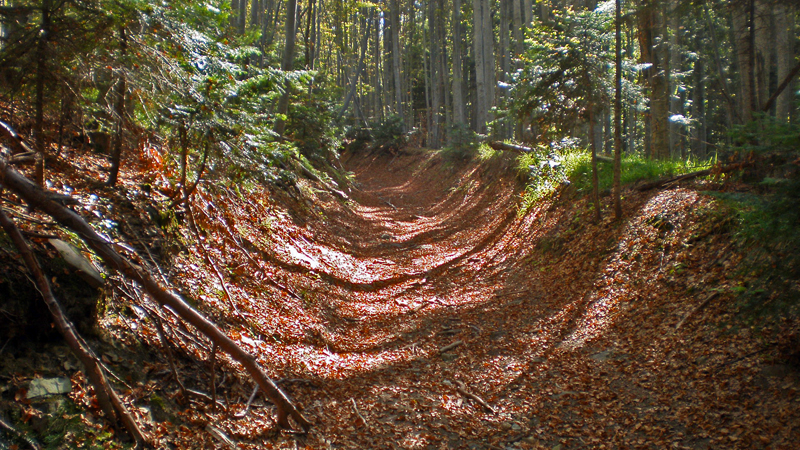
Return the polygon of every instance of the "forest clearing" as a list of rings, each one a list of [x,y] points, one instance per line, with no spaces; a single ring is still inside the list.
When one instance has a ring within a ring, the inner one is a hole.
[[[0,450],[153,448],[306,449],[791,449],[800,430],[800,93],[800,8],[787,0],[471,0],[354,2],[347,0],[226,1],[24,0],[0,5]]]

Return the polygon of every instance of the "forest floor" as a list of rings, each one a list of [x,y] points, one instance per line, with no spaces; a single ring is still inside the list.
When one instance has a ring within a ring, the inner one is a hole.
[[[161,315],[171,342],[178,348],[178,374],[187,388],[214,394],[224,408],[213,409],[207,400],[183,398],[152,319],[157,308],[131,288],[125,301],[118,292],[102,322],[104,339],[118,348],[106,352],[130,384],[124,396],[135,405],[146,431],[161,445],[177,448],[224,448],[225,436],[241,448],[381,449],[794,448],[800,431],[800,369],[797,322],[784,322],[756,329],[743,322],[735,296],[741,257],[723,207],[703,191],[727,188],[712,181],[644,193],[625,190],[623,221],[614,221],[610,211],[596,224],[588,201],[567,188],[523,214],[519,210],[521,185],[513,176],[512,162],[499,156],[483,162],[459,162],[431,152],[408,150],[396,154],[347,153],[341,161],[354,178],[345,203],[305,180],[297,190],[280,191],[257,187],[200,189],[186,215],[200,232],[185,226],[184,249],[165,266],[163,276],[256,357],[315,425],[306,436],[276,431],[273,406],[259,398],[245,409],[253,384],[228,369],[209,370],[209,348],[165,312]],[[128,172],[131,191],[142,176]],[[82,378],[71,373],[77,398]]]

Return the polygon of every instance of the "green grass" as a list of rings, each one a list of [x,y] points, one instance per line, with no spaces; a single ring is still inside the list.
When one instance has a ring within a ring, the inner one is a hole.
[[[534,151],[518,156],[517,169],[520,175],[529,178],[525,193],[522,198],[521,214],[542,199],[548,197],[568,180],[578,194],[587,195],[592,191],[591,155],[589,151],[579,148],[569,148],[556,152],[545,146],[541,146]],[[705,169],[712,165],[713,161],[704,162],[675,160],[651,160],[637,154],[622,156],[621,182],[623,186],[639,182],[645,182]],[[601,192],[611,189],[613,181],[613,164],[598,161],[599,188]],[[556,167],[551,167],[547,161],[556,161],[560,164]],[[531,176],[531,168],[533,166],[535,174]]]
[[[638,154],[623,156],[621,170],[621,182],[623,186],[634,183],[652,181],[667,177],[674,176],[701,170],[708,168],[712,165],[712,161],[700,162],[689,160],[654,160],[648,159]],[[571,157],[574,161],[568,171],[568,177],[578,191],[587,193],[591,192],[592,186],[591,171],[591,154],[587,152],[573,152]],[[599,190],[602,191],[611,189],[613,182],[613,164],[604,162],[598,162]]]

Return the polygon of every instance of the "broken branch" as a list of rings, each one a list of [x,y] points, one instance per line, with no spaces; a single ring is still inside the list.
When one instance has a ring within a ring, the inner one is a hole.
[[[35,257],[27,242],[15,224],[5,213],[0,210],[0,225],[10,237],[20,253],[27,268],[33,276],[37,287],[54,319],[55,325],[71,349],[82,363],[92,384],[100,406],[112,422],[121,422],[124,427],[136,441],[136,445],[140,448],[147,443],[143,433],[139,428],[134,419],[108,382],[98,358],[73,327],[53,293],[48,280]]]
[[[106,238],[97,233],[80,215],[53,200],[45,189],[38,186],[8,165],[7,155],[4,151],[0,156],[0,184],[15,193],[32,207],[40,210],[49,215],[63,226],[75,232],[95,252],[102,258],[106,265],[138,283],[152,298],[155,302],[174,311],[182,320],[187,322],[204,334],[241,365],[259,385],[267,396],[277,406],[277,421],[282,428],[291,429],[289,416],[307,432],[312,425],[300,412],[284,392],[278,388],[260,367],[254,356],[244,350],[207,318],[175,294],[169,292],[163,287],[148,273],[121,256]]]
[[[476,402],[493,414],[497,413],[495,409],[480,397],[474,394],[467,391],[464,383],[460,381],[455,382],[456,387],[456,391],[468,398]]]

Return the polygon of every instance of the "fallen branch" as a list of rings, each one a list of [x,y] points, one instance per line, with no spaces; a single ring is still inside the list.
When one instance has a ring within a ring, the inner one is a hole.
[[[681,319],[675,327],[675,331],[679,330],[684,323],[685,322],[696,313],[707,306],[711,301],[719,295],[719,291],[716,291],[711,294],[700,304],[694,308]]]
[[[351,402],[356,415],[361,420],[365,427],[369,427],[365,419],[358,409],[355,400],[351,397]]]
[[[0,121],[0,128],[3,132],[7,136],[20,148],[22,152],[29,153],[35,153],[32,147],[26,143],[24,138],[20,135],[7,123],[3,121]]]
[[[48,280],[35,257],[27,242],[13,221],[4,213],[0,210],[0,225],[12,240],[20,253],[27,268],[33,276],[37,287],[54,319],[55,325],[73,352],[83,365],[92,384],[99,404],[101,408],[112,423],[121,423],[134,439],[138,448],[143,447],[147,442],[143,433],[139,428],[131,414],[108,382],[98,358],[77,332],[65,314],[62,307],[54,296]]]
[[[0,418],[0,429],[3,429],[16,436],[20,440],[26,442],[31,449],[36,450],[40,450],[41,446],[26,433],[23,433],[18,430],[5,421],[1,415]]]
[[[738,163],[723,167],[717,167],[671,177],[658,180],[635,187],[636,191],[645,191],[658,188],[671,186],[680,182],[696,178],[713,174],[719,174],[728,173],[740,170],[747,165],[744,163]]]
[[[635,187],[639,191],[645,191],[662,187],[668,185],[672,185],[681,181],[693,179],[698,177],[710,175],[713,172],[709,169],[704,170],[658,180]]]
[[[510,144],[498,141],[492,141],[488,143],[489,147],[495,150],[502,151],[514,151],[524,153],[528,153],[532,151],[532,148],[520,145]]]
[[[476,402],[493,414],[497,413],[495,409],[480,397],[467,391],[464,383],[460,381],[455,382],[456,387],[456,391],[468,398]]]
[[[235,418],[240,419],[246,417],[259,389],[259,385],[256,385],[249,398],[245,408],[243,411],[234,415]]]
[[[8,165],[6,153],[1,153],[0,158],[0,184],[15,193],[33,208],[38,209],[49,215],[63,226],[73,231],[103,260],[106,265],[138,283],[151,297],[156,303],[173,311],[182,319],[196,328],[240,364],[259,385],[262,390],[277,407],[277,421],[280,427],[291,430],[290,417],[307,432],[310,428],[311,424],[260,367],[254,356],[245,351],[208,319],[176,295],[166,290],[148,273],[121,256],[107,239],[97,233],[81,216],[50,198],[47,191],[38,186]]]
[[[202,254],[207,264],[211,267],[213,272],[216,276],[222,288],[231,309],[244,321],[246,320],[237,307],[224,279],[216,265],[211,258],[207,249],[206,248],[195,221],[191,206],[187,200],[185,207],[190,220],[189,228],[194,232],[196,240],[200,248]]]
[[[463,340],[459,340],[454,342],[439,349],[439,353],[444,353],[449,350],[453,349],[463,344],[464,344]]]

